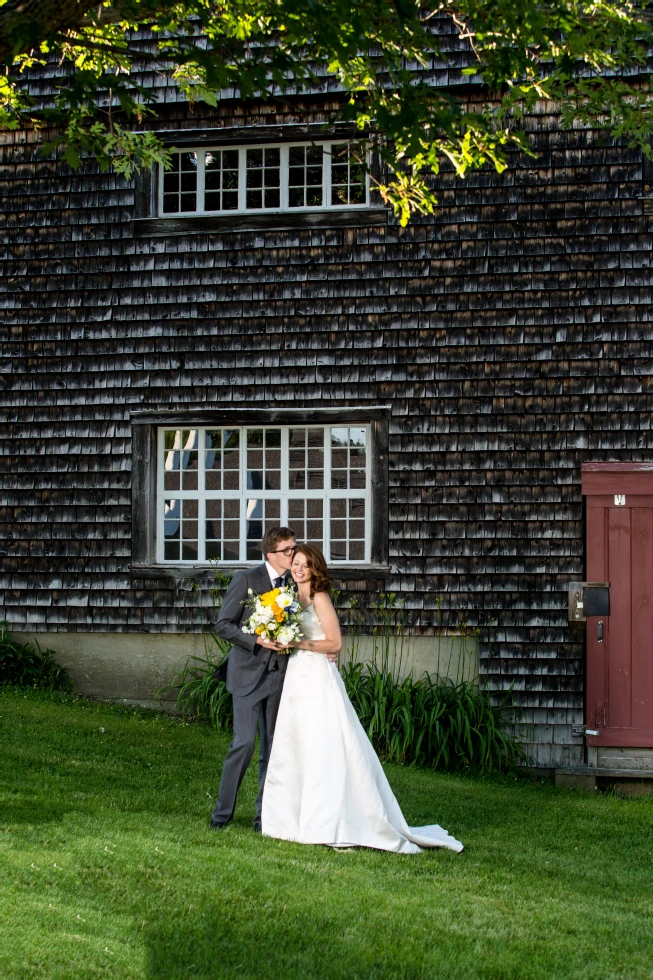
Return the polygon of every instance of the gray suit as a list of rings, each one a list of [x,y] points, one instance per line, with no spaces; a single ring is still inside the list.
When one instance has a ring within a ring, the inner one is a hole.
[[[227,688],[232,695],[234,712],[234,737],[230,745],[224,764],[218,797],[212,815],[212,823],[225,824],[233,817],[237,793],[254,750],[257,729],[260,725],[259,793],[256,804],[256,820],[260,821],[263,790],[288,658],[257,644],[255,635],[243,633],[241,627],[252,612],[242,604],[250,588],[259,595],[272,587],[266,565],[255,567],[235,574],[225,595],[215,627],[216,634],[232,642],[227,661]]]

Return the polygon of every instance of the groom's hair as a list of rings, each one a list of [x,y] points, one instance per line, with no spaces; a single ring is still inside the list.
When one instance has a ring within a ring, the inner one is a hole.
[[[292,538],[297,538],[295,533],[290,527],[273,527],[266,531],[262,539],[262,552],[265,557],[270,552],[275,552],[279,543]]]

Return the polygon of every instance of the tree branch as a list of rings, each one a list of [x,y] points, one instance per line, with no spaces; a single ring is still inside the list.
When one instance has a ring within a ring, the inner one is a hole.
[[[0,9],[0,62],[9,65],[15,56],[39,47],[40,41],[69,30],[79,28],[90,11],[97,8],[98,0],[8,0]]]

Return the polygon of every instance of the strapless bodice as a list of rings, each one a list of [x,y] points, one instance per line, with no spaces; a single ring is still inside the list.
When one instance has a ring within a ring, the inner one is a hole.
[[[325,635],[322,626],[312,603],[302,611],[300,619],[303,637],[309,640],[316,640],[325,639]]]

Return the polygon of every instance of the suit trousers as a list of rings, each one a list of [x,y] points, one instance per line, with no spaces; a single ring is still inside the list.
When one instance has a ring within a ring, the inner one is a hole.
[[[246,770],[254,752],[257,729],[260,725],[259,791],[256,803],[256,819],[260,820],[265,779],[282,691],[285,673],[278,670],[264,673],[253,691],[245,696],[232,695],[234,718],[234,737],[230,744],[223,768],[218,797],[211,817],[213,822],[226,823],[233,817],[237,794]]]

